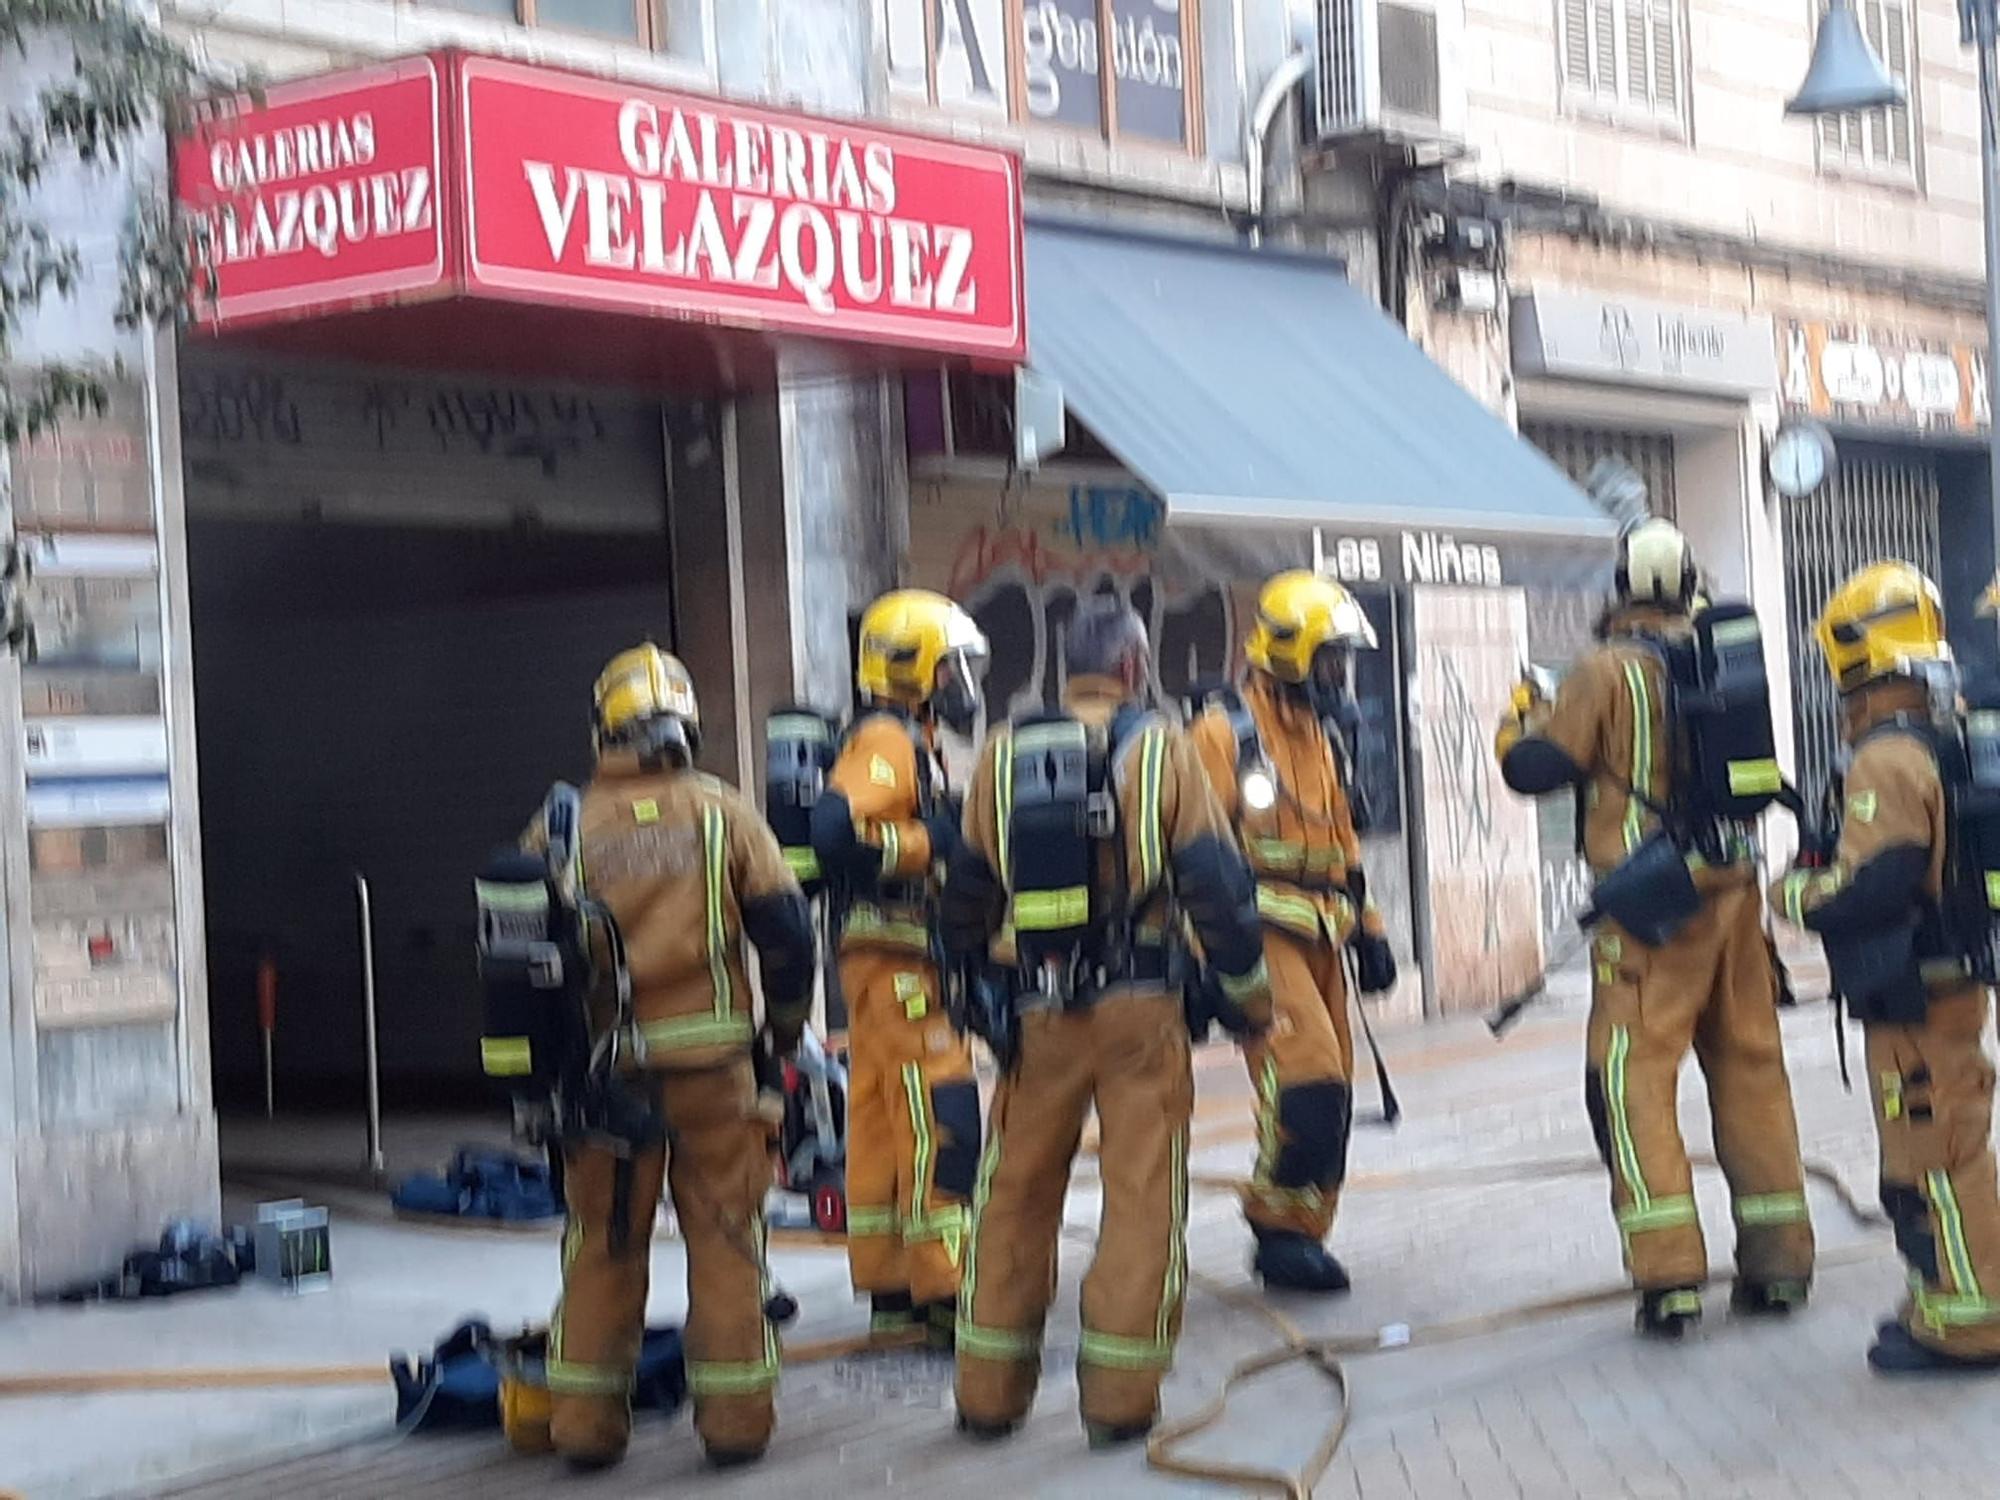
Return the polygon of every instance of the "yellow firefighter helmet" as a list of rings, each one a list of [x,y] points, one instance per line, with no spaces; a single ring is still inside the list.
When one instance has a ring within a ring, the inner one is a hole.
[[[1376,636],[1364,612],[1347,588],[1308,570],[1280,573],[1266,582],[1259,596],[1256,620],[1245,643],[1245,657],[1253,668],[1287,683],[1304,683],[1312,673],[1315,659],[1324,647],[1375,648]]]
[[[671,753],[687,764],[699,749],[700,717],[692,677],[681,660],[650,643],[620,652],[605,666],[594,687],[594,734],[599,753],[617,749],[637,749],[645,760]]]
[[[857,684],[867,701],[915,709],[929,704],[945,723],[961,728],[970,726],[979,704],[979,688],[988,652],[986,638],[968,612],[948,598],[930,591],[911,589],[886,593],[870,605],[860,621]]]
[[[1877,562],[1861,569],[1830,596],[1815,627],[1815,635],[1838,687],[1845,693],[1887,676],[1908,674],[1912,663],[1950,661],[1938,588],[1920,570],[1903,562]]]

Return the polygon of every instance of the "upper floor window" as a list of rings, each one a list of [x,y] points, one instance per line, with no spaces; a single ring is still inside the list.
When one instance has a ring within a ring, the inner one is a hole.
[[[987,112],[999,118],[1065,126],[1110,139],[1195,149],[1198,144],[1197,0],[885,0],[891,86],[946,108]]]
[[[650,46],[658,45],[662,29],[653,0],[424,0],[430,4],[462,12],[516,22],[522,25],[577,32]]]
[[[1566,100],[1616,112],[1677,121],[1685,116],[1686,34],[1679,0],[1560,0],[1559,31]]]
[[[1915,169],[1914,127],[1909,105],[1819,118],[1818,124],[1822,167],[1854,169],[1897,176],[1909,176]],[[1911,82],[1913,45],[1908,0],[1855,0],[1870,45],[1894,78],[1908,86]]]

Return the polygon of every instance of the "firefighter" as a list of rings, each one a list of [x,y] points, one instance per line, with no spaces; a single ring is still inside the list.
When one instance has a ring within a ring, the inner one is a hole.
[[[1732,1308],[1743,1314],[1783,1314],[1803,1304],[1809,1291],[1813,1252],[1795,1119],[1778,1026],[1776,975],[1765,935],[1750,824],[1693,815],[1694,791],[1678,760],[1669,700],[1668,651],[1689,641],[1697,572],[1685,537],[1657,518],[1630,528],[1620,539],[1613,601],[1599,624],[1600,644],[1576,663],[1549,704],[1529,681],[1519,686],[1494,743],[1504,781],[1516,793],[1540,795],[1564,789],[1580,797],[1582,850],[1599,882],[1599,899],[1658,852],[1676,897],[1685,890],[1686,918],[1669,937],[1640,919],[1599,921],[1592,937],[1593,995],[1587,1033],[1586,1104],[1598,1146],[1612,1177],[1612,1202],[1645,1333],[1675,1339],[1699,1321],[1708,1263],[1676,1111],[1676,1080],[1691,1044],[1708,1083],[1718,1157],[1733,1197],[1737,1249]],[[1669,901],[1647,888],[1635,902],[1648,915]],[[1663,826],[1701,848],[1697,869]],[[1760,760],[1774,783],[1776,762]]]
[[[736,790],[691,768],[700,735],[692,680],[679,660],[647,644],[614,657],[595,687],[596,772],[582,799],[577,831],[589,897],[608,909],[623,940],[641,1075],[590,1128],[563,1142],[567,1207],[563,1294],[551,1328],[548,1367],[553,1445],[578,1467],[602,1467],[621,1459],[630,1433],[629,1391],[643,1332],[654,1223],[665,1176],[688,1250],[687,1372],[699,1437],[711,1462],[727,1466],[761,1457],[771,1435],[779,1342],[766,1314],[764,1195],[771,1178],[767,1127],[758,1116],[751,1048],[757,1031],[742,945],[746,938],[758,951],[769,1045],[781,1056],[795,1048],[808,1014],[814,973],[814,942],[806,903],[763,817]]]
[[[1240,694],[1205,709],[1190,731],[1206,773],[1254,873],[1276,1015],[1268,1035],[1245,1043],[1245,1055],[1256,1096],[1260,1152],[1242,1206],[1257,1243],[1254,1267],[1267,1286],[1322,1292],[1346,1291],[1348,1274],[1326,1248],[1345,1174],[1352,1112],[1353,1049],[1344,949],[1353,946],[1362,994],[1391,989],[1397,970],[1380,914],[1368,897],[1350,796],[1346,690],[1353,650],[1376,644],[1368,619],[1345,587],[1306,571],[1278,574],[1263,586],[1245,652],[1250,671]]]
[[[949,1344],[980,1139],[979,1101],[969,1046],[946,1012],[935,955],[935,886],[958,835],[958,817],[936,749],[940,724],[965,733],[975,725],[987,643],[968,614],[940,594],[905,589],[878,598],[861,617],[857,679],[865,706],[840,749],[812,817],[813,848],[842,909],[839,928],[840,982],[848,1007],[851,1062],[847,1172],[849,1269],[854,1289],[871,1297],[874,1330],[884,1333],[922,1323],[940,1344]]]
[[[943,904],[945,946],[954,963],[976,965],[1003,929],[1012,929],[1015,998],[989,1036],[1004,1069],[991,1114],[957,1326],[957,1399],[961,1429],[981,1438],[1005,1435],[1023,1420],[1036,1392],[1044,1318],[1053,1288],[1065,1190],[1087,1114],[1097,1111],[1105,1197],[1097,1253],[1082,1287],[1078,1375],[1083,1419],[1093,1447],[1139,1438],[1155,1423],[1160,1384],[1173,1356],[1186,1280],[1187,1150],[1194,1087],[1179,975],[1181,922],[1191,924],[1231,1015],[1248,1027],[1267,1024],[1271,1005],[1252,881],[1187,739],[1143,707],[1151,653],[1138,614],[1115,602],[1089,608],[1071,624],[1064,712],[1019,720],[988,739],[967,799],[964,842],[953,858]],[[1064,755],[1070,768],[1051,784],[1036,767]]]
[[[1988,880],[1960,841],[1979,832],[1959,820],[1972,805],[1952,705],[1952,676],[1937,590],[1919,571],[1903,563],[1877,563],[1859,572],[1830,597],[1814,631],[1840,693],[1841,732],[1853,755],[1842,792],[1839,835],[1830,864],[1790,871],[1772,887],[1772,904],[1788,919],[1822,936],[1834,983],[1865,1030],[1868,1071],[1880,1145],[1881,1198],[1910,1271],[1911,1291],[1897,1318],[1883,1323],[1867,1358],[1881,1374],[1984,1371],[2000,1366],[2000,1210],[1991,1135],[1995,1073],[1982,1048],[1991,973]],[[1951,899],[1962,878],[1971,880],[1970,903]]]

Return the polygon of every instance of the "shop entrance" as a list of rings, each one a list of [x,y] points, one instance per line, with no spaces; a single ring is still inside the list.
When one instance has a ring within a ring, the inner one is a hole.
[[[479,1000],[474,973],[472,875],[494,846],[514,839],[553,780],[589,774],[589,684],[610,654],[645,637],[672,645],[665,438],[658,400],[618,393],[304,365],[195,349],[183,361],[182,396],[212,1050],[216,1095],[226,1111],[262,1109],[259,965],[276,970],[275,1089],[278,1111],[358,1108],[366,1090],[358,876],[371,897],[383,1099],[389,1109],[492,1104],[478,1064]]]

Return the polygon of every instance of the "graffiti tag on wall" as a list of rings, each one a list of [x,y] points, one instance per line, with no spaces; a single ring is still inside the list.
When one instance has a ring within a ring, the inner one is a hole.
[[[989,717],[995,719],[1057,700],[1064,684],[1063,642],[1082,601],[1106,594],[1130,604],[1148,624],[1153,644],[1158,688],[1169,697],[1183,693],[1191,684],[1227,673],[1234,660],[1235,629],[1228,587],[1223,581],[1182,582],[1165,575],[1156,552],[1165,515],[1163,502],[1144,492],[1127,488],[1078,485],[1070,488],[1055,520],[1040,525],[978,526],[965,533],[954,555],[944,590],[971,612],[989,638],[992,658],[985,689]]]

